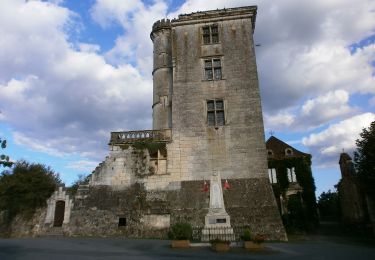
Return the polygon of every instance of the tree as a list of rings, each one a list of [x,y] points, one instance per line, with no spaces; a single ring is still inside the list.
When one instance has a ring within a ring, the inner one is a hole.
[[[13,163],[10,161],[9,156],[8,156],[4,154],[0,154],[0,166],[9,167],[11,167]],[[5,149],[7,144],[6,140],[0,138],[0,145],[1,149]]]
[[[340,210],[338,193],[339,192],[335,191],[328,190],[328,192],[322,192],[318,199],[318,206],[321,218],[321,219],[326,220],[334,220],[338,221],[340,218]]]
[[[24,216],[30,217],[34,213],[36,209],[45,205],[47,200],[55,190],[61,181],[57,173],[54,172],[51,168],[41,164],[35,164],[24,161],[17,161],[12,170],[4,171],[0,176],[0,211],[8,211],[8,220],[10,220],[17,214],[22,212]]]
[[[354,161],[356,170],[361,181],[369,186],[375,183],[375,121],[373,121],[368,129],[364,128],[360,134],[360,138],[356,140],[357,149],[354,153]]]
[[[75,195],[76,194],[79,187],[81,185],[89,184],[89,183],[91,176],[92,175],[88,175],[80,174],[79,173],[78,178],[72,185],[72,186],[67,189],[68,191],[71,195]]]

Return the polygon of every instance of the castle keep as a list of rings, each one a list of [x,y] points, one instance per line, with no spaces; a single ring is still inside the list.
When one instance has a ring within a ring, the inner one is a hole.
[[[223,194],[226,210],[230,217],[232,226],[249,226],[254,233],[261,233],[273,240],[285,240],[286,236],[268,178],[265,142],[253,39],[257,7],[244,7],[184,14],[173,20],[161,20],[154,23],[150,37],[154,45],[153,84],[153,130],[112,132],[109,144],[110,151],[108,156],[94,171],[88,186],[82,186],[72,202],[66,202],[64,209],[69,211],[70,218],[62,223],[62,230],[68,235],[124,235],[134,237],[164,236],[170,225],[179,221],[186,221],[197,227],[203,227],[209,206],[209,192],[202,191],[202,187],[213,174],[219,174],[223,184],[226,180],[230,185],[230,189],[224,190]],[[46,221],[46,227],[54,225],[50,214]],[[65,197],[55,194],[56,199]]]

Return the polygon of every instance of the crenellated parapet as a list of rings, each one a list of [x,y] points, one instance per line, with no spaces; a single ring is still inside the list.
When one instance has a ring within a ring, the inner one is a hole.
[[[170,19],[162,19],[155,22],[152,27],[152,31],[150,35],[151,39],[153,40],[153,33],[154,33],[162,29],[170,29],[172,28]]]
[[[186,14],[180,14],[177,19],[173,19],[171,22],[174,28],[177,25],[184,25],[194,23],[200,23],[205,21],[216,22],[226,20],[233,20],[237,19],[250,18],[252,22],[252,27],[254,31],[255,27],[255,24],[257,12],[257,6],[243,6],[245,7],[227,8],[214,10],[202,11],[194,12]]]

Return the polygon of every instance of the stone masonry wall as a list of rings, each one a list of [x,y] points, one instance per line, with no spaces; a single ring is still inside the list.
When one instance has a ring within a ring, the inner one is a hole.
[[[209,201],[209,192],[201,192],[203,181],[181,181],[181,190],[157,191],[146,191],[141,184],[132,185],[128,190],[114,190],[106,186],[91,188],[88,198],[75,201],[69,225],[64,226],[65,233],[72,236],[82,235],[87,236],[110,236],[117,235],[142,238],[149,237],[166,238],[169,225],[178,222],[188,222],[194,226],[204,227],[204,218],[208,211]],[[265,178],[255,178],[251,179],[244,179],[228,180],[232,189],[224,191],[224,199],[227,211],[231,218],[232,226],[249,226],[254,233],[262,233],[270,240],[286,240],[285,233],[274,199],[265,183],[269,180]],[[120,217],[126,218],[126,226],[118,227]]]
[[[10,224],[6,222],[4,216],[4,219],[0,219],[0,237],[33,237],[39,235],[42,231],[44,226],[44,222],[46,214],[46,208],[45,207],[41,208],[38,208],[32,216],[27,218],[21,214],[19,214],[13,218]],[[6,212],[0,212],[0,214]]]
[[[268,179],[264,178],[253,178],[251,179],[227,179],[231,186],[230,190],[223,190],[224,200],[226,210],[230,217],[232,226],[248,226],[253,233],[265,234],[268,240],[287,240],[282,222],[269,186],[267,185]],[[204,227],[204,218],[208,211],[209,203],[209,192],[206,193],[201,191],[203,181],[187,181],[181,183],[181,191],[170,191],[168,197],[171,207],[171,223],[182,221],[191,223],[194,226]],[[225,184],[223,179],[222,184]]]

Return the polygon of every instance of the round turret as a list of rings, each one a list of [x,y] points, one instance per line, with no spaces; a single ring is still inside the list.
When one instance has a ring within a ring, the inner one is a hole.
[[[152,31],[150,35],[151,39],[152,41],[153,39],[153,34],[158,31],[162,29],[171,29],[171,23],[169,19],[162,19],[155,22],[152,27]]]
[[[153,71],[153,129],[156,130],[171,128],[171,103],[172,85],[173,81],[172,78],[172,62],[171,39],[171,28],[170,19],[164,19],[154,23],[151,36],[154,45],[153,58],[154,56]]]

